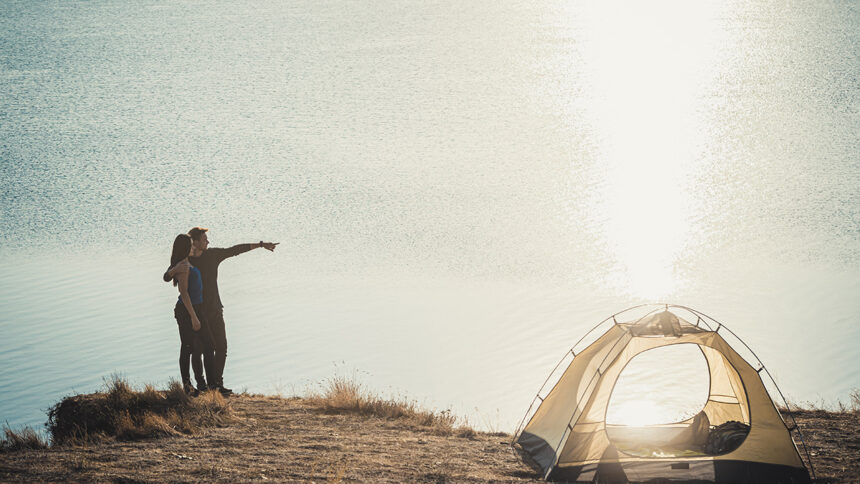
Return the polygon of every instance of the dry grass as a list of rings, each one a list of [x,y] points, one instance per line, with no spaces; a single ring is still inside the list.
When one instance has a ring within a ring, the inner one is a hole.
[[[7,426],[3,426],[3,435],[0,439],[0,452],[8,452],[26,449],[45,449],[48,445],[47,441],[31,428],[27,427],[19,431],[15,431]]]
[[[0,453],[0,482],[221,482],[225,483],[257,481],[280,482],[371,482],[378,483],[423,482],[541,482],[541,476],[522,463],[509,446],[509,436],[502,438],[491,433],[477,432],[474,438],[457,438],[458,430],[446,435],[421,427],[404,417],[391,419],[327,409],[306,399],[237,395],[229,399],[234,419],[229,425],[204,427],[192,434],[160,439],[144,439],[124,442],[108,441],[87,446],[57,446],[47,449]],[[806,439],[819,482],[860,482],[860,434],[857,413],[799,412],[797,418]]]
[[[409,425],[427,429],[438,435],[454,435],[466,438],[473,438],[477,433],[453,415],[450,410],[431,411],[420,408],[415,402],[402,399],[385,399],[363,389],[361,384],[352,379],[341,376],[336,376],[326,380],[321,392],[306,396],[307,402],[322,409],[327,413],[346,414],[344,413],[395,420],[400,420]]]
[[[285,398],[239,394],[228,399],[235,419],[228,425],[203,428],[193,435],[126,441],[110,440],[85,446],[60,445],[46,450],[30,450],[0,454],[0,482],[186,482],[225,483],[257,481],[282,482],[352,483],[451,482],[475,483],[496,482],[534,482],[541,477],[526,468],[511,451],[507,441],[478,431],[473,438],[459,438],[454,434],[444,435],[426,427],[420,427],[405,417],[391,419],[350,413],[332,413],[301,398]]]
[[[122,378],[115,376],[106,382],[105,391],[86,395],[79,395],[65,398],[48,411],[48,428],[54,445],[71,444],[82,444],[112,438],[119,440],[131,440],[180,434],[192,434],[202,427],[222,425],[231,419],[231,409],[219,392],[206,392],[195,398],[190,398],[183,390],[181,384],[173,380],[166,391],[160,391],[147,384],[142,391],[136,391]]]
[[[778,410],[783,413],[792,412],[800,412],[835,413],[860,416],[860,389],[855,388],[849,394],[849,400],[847,403],[839,400],[834,403],[822,401],[813,401],[809,400],[800,402],[796,402],[791,400],[787,401],[788,407],[781,405],[777,405]]]

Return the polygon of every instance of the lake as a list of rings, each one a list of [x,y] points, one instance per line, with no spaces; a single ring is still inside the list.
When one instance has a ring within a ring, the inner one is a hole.
[[[229,343],[225,385],[255,393],[302,394],[337,374],[353,378],[380,395],[412,399],[432,409],[450,409],[482,429],[512,431],[556,361],[595,323],[642,301],[671,302],[696,308],[728,325],[755,350],[791,401],[834,405],[860,386],[860,12],[854,3],[796,2],[777,5],[741,2],[580,3],[556,2],[252,2],[12,2],[0,8],[0,415],[12,427],[44,424],[46,409],[65,395],[94,391],[114,372],[139,385],[178,378],[174,287],[161,282],[174,236],[194,226],[207,226],[213,247],[263,240],[282,242],[274,254],[260,249],[223,262],[219,279]],[[617,400],[624,406],[662,378],[660,394],[690,407],[701,395],[673,383],[703,370],[694,363],[669,365]]]

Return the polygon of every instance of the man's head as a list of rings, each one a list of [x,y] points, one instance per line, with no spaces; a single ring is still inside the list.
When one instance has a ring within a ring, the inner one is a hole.
[[[193,227],[188,233],[192,240],[193,250],[199,254],[206,250],[209,244],[207,235],[208,229],[200,227]]]

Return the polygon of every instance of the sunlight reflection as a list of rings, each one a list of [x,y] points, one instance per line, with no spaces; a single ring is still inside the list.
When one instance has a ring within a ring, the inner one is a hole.
[[[714,4],[663,3],[657,6],[650,4],[625,4],[625,8],[600,3],[591,5],[586,59],[594,94],[593,117],[605,168],[601,206],[605,219],[605,237],[614,254],[618,265],[614,282],[639,297],[650,298],[672,294],[678,283],[675,266],[690,236],[691,196],[689,184],[703,127],[696,120],[696,110],[712,59],[708,55],[716,51]]]
[[[672,422],[677,415],[667,414],[665,407],[653,400],[648,399],[630,400],[629,401],[612,406],[607,416],[607,423],[631,426],[639,426],[652,425],[658,423]]]
[[[682,421],[693,416],[701,410],[707,400],[710,386],[709,374],[706,359],[695,344],[680,344],[649,350],[634,357],[625,368],[616,382],[607,410],[606,421],[611,424],[632,425],[643,425],[664,424]]]

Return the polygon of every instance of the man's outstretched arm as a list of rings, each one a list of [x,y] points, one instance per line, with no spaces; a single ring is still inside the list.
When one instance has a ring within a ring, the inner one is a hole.
[[[280,243],[266,242],[261,241],[257,243],[240,244],[227,248],[211,248],[206,250],[215,253],[211,254],[216,257],[220,261],[261,247],[273,252],[278,244]]]

